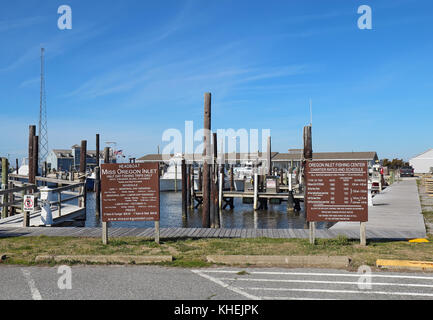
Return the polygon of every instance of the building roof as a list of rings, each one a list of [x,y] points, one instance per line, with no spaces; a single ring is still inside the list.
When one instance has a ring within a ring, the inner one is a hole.
[[[263,152],[258,152],[258,154],[250,153],[224,153],[224,159],[229,160],[234,160],[238,161],[243,160],[251,160],[262,159],[265,157]],[[155,154],[148,154],[136,160],[143,162],[161,162],[174,156],[173,154],[169,155]],[[194,159],[194,161],[199,162],[203,161],[203,154],[184,154],[185,159],[190,160]],[[275,152],[271,152],[271,157],[274,157],[279,153]],[[218,158],[220,155],[218,153]]]
[[[410,159],[411,160],[418,158],[424,158],[426,157],[422,157],[424,156],[431,152],[432,150],[433,152],[433,148],[429,149],[417,155]],[[428,159],[429,159],[431,158],[426,158]]]
[[[377,159],[377,152],[313,152],[313,160],[369,160],[373,160]],[[273,156],[272,161],[298,161],[302,159],[302,152],[298,153],[292,152],[294,153],[278,153],[274,158]]]

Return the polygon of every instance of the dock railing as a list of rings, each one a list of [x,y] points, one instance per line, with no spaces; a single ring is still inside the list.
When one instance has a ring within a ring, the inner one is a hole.
[[[9,174],[10,181],[10,185],[8,189],[0,190],[0,199],[1,197],[0,207],[2,211],[1,219],[13,216],[18,213],[24,213],[24,196],[30,194],[37,198],[41,198],[41,190],[34,184],[23,183],[17,179],[28,179],[28,176],[13,174]],[[85,208],[86,206],[86,183],[66,180],[41,177],[36,177],[36,181],[43,182],[43,188],[46,183],[53,183],[61,186],[60,187],[54,188],[50,188],[49,191],[53,196],[49,202],[50,206],[56,206],[58,211],[58,217],[61,217],[62,213],[62,204],[78,199],[78,207]],[[35,203],[35,210],[39,210],[41,208]],[[23,219],[23,224],[25,224],[27,219]],[[65,195],[69,195],[69,197],[64,197]],[[13,208],[10,211],[9,208]]]
[[[75,199],[80,199],[83,201],[79,202],[79,207],[85,207],[85,200],[86,194],[85,182],[81,182],[66,186],[53,189],[49,189],[53,194],[57,194],[57,200],[53,201],[49,201],[50,205],[54,205],[58,207],[59,218],[61,215],[62,203],[68,202]],[[62,194],[70,195],[72,197],[62,198]],[[70,191],[78,188],[78,192]]]

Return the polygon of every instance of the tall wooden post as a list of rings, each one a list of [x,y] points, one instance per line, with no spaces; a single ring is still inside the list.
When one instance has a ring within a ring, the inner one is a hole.
[[[234,167],[232,164],[230,167],[230,191],[234,191],[235,187],[234,186]]]
[[[187,207],[190,207],[191,205],[191,166],[189,163],[186,168],[186,203]]]
[[[175,171],[174,186],[174,191],[176,192],[178,191],[177,188],[178,190],[177,185],[177,180],[178,182],[177,178],[178,172],[177,163],[175,162]]]
[[[19,163],[17,158],[16,161],[16,174],[19,174]]]
[[[201,191],[202,191],[202,168],[203,167],[199,166],[198,171],[198,190]]]
[[[85,183],[86,179],[87,158],[87,141],[82,139],[81,143],[80,154],[80,165],[79,169],[81,178],[80,177],[80,182],[81,182]],[[85,207],[86,200],[86,196],[84,196],[82,200],[81,199],[80,207]],[[82,191],[85,195],[86,193],[86,187],[84,186]]]
[[[183,217],[187,217],[187,176],[185,159],[182,159],[181,167],[182,177],[182,215]]]
[[[303,151],[303,155],[304,161],[303,160],[304,172],[304,195],[306,195],[307,178],[305,174],[305,168],[307,159],[308,160],[312,160],[313,156],[312,143],[312,129],[311,125],[304,127],[303,136],[304,147]],[[311,244],[315,244],[315,234],[316,226],[314,221],[309,221],[310,238],[310,242]],[[306,196],[304,198],[304,210],[305,208],[307,218],[308,218],[307,205],[307,203]]]
[[[100,165],[100,135],[98,134],[96,134],[96,167],[99,167]]]
[[[2,169],[2,182],[1,189],[4,190],[8,189],[8,170],[9,172],[8,160],[7,158],[3,158],[1,159]],[[6,218],[8,215],[8,208],[9,207],[5,206],[3,208],[2,206],[2,211],[1,215],[2,219]],[[7,194],[6,193],[3,197],[3,203],[7,203],[9,199],[9,198]]]
[[[109,147],[105,147],[104,150],[104,162],[105,164],[110,163],[110,160]]]
[[[87,142],[86,140],[82,140],[81,142],[80,157],[80,174],[85,176],[87,164]]]
[[[95,183],[94,187],[95,197],[95,214],[97,217],[101,217],[101,208],[100,210],[101,197],[100,190],[101,192],[100,177],[100,167],[98,166],[96,167],[95,168]]]
[[[212,160],[211,155],[211,150],[210,146],[211,140],[210,132],[211,128],[211,93],[205,93],[204,98],[204,139],[203,162],[203,182],[202,186],[203,190],[202,217],[202,226],[205,228],[209,228],[211,219],[210,218],[210,170],[209,166]]]
[[[217,157],[218,153],[217,142],[217,133],[213,133],[213,166],[212,170],[211,191],[211,223],[212,223],[211,227],[218,228],[220,227],[220,222],[219,201],[219,182],[218,184],[219,178],[218,161]]]
[[[36,126],[34,125],[30,125],[29,128],[29,136],[28,155],[28,182],[31,184],[35,184],[34,166],[33,155],[34,157],[33,148],[33,137],[35,136],[36,130]]]

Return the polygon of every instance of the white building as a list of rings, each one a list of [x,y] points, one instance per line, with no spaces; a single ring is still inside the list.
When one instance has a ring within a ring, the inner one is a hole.
[[[414,172],[417,173],[430,173],[433,167],[433,149],[430,149],[414,157],[409,160],[410,165],[414,168]]]

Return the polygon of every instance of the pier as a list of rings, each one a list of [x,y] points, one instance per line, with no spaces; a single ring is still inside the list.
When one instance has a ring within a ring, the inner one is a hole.
[[[11,227],[15,228],[20,227],[38,227],[44,225],[41,219],[42,209],[36,204],[34,212],[29,213],[24,211],[24,196],[28,194],[35,196],[35,198],[40,198],[42,190],[40,188],[48,183],[57,185],[57,187],[49,189],[49,202],[53,220],[52,226],[57,226],[65,224],[77,219],[84,219],[86,208],[84,199],[86,195],[85,183],[72,181],[42,177],[35,177],[36,184],[25,183],[21,181],[28,180],[28,176],[14,174],[10,174],[9,178],[14,179],[9,182],[10,189],[0,190],[0,196],[14,200],[1,204],[0,206],[10,213],[0,221],[0,227]],[[77,204],[70,204],[74,200],[82,200]]]

